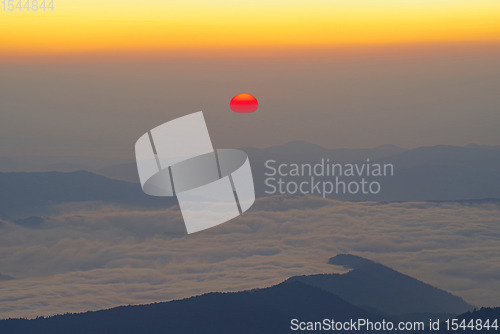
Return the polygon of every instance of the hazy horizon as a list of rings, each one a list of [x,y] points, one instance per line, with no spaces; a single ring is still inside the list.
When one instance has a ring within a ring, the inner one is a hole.
[[[3,85],[0,94],[2,113],[0,155],[77,155],[132,159],[135,141],[144,132],[158,125],[191,112],[203,110],[215,147],[269,147],[296,140],[303,140],[328,148],[368,148],[391,143],[408,149],[441,144],[462,146],[467,144],[500,145],[498,106],[500,102],[496,89],[500,84],[500,45],[475,43],[463,47],[459,44],[424,46],[388,47],[343,49],[317,53],[305,52],[278,57],[182,58],[173,57],[118,61],[26,62],[0,64]],[[259,109],[253,114],[235,114],[229,108],[230,98],[240,92],[251,92],[259,101]]]

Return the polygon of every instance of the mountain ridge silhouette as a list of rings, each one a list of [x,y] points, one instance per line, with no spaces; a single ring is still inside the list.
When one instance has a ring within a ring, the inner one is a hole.
[[[358,256],[347,254],[340,254],[329,259],[328,263],[353,269],[345,274],[320,274],[290,277],[287,281],[298,281],[321,288],[337,295],[343,299],[355,305],[379,310],[386,314],[397,315],[416,313],[446,313],[459,314],[472,310],[473,306],[469,305],[459,297],[396,271],[379,263]]]
[[[105,310],[30,319],[12,319],[0,320],[0,333],[47,334],[71,333],[76,334],[91,333],[95,334],[170,333],[215,333],[220,334],[249,333],[275,334],[295,332],[290,327],[292,319],[307,322],[323,321],[323,319],[332,319],[336,321],[346,321],[363,318],[374,322],[383,320],[397,322],[401,319],[396,315],[385,314],[379,309],[370,310],[369,307],[356,305],[329,291],[323,287],[301,281],[296,277],[311,277],[316,275],[310,276],[296,276],[270,287],[236,292],[213,292],[180,300],[142,305],[121,306]],[[327,274],[347,277],[355,281],[349,273],[362,271],[372,273],[373,268],[381,266],[390,270],[399,278],[406,277],[404,284],[415,281],[428,286],[424,283],[372,261],[355,255],[341,254],[329,259],[330,264],[356,268],[345,274]],[[455,301],[461,299],[442,290],[431,288],[452,296]]]

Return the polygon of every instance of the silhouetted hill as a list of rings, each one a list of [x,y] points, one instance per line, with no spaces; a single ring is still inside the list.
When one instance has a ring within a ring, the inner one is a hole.
[[[94,334],[169,333],[181,334],[186,333],[226,334],[243,333],[275,334],[296,332],[291,329],[291,319],[306,322],[320,322],[324,319],[332,319],[337,322],[341,322],[359,319],[367,319],[373,322],[385,320],[390,321],[397,325],[399,321],[423,321],[427,327],[429,318],[444,320],[449,314],[436,314],[443,311],[457,311],[471,308],[462,299],[393,270],[373,261],[349,254],[341,254],[330,259],[329,263],[355,269],[343,275],[318,275],[293,277],[273,287],[232,293],[210,293],[181,300],[144,305],[115,307],[111,309],[77,314],[68,314],[30,320],[22,319],[0,320],[0,333],[47,334],[71,333],[76,334],[90,333]],[[460,319],[491,319],[490,324],[496,319],[500,318],[500,308],[467,312],[456,317]],[[404,314],[423,311],[427,309],[428,313]],[[446,324],[441,323],[441,332]]]
[[[33,320],[13,319],[0,321],[0,333],[5,334],[15,333],[30,334],[129,334],[133,333],[150,334],[155,333],[192,334],[196,333],[211,334],[276,334],[297,332],[290,329],[292,319],[303,321],[323,321],[323,319],[335,319],[335,321],[349,321],[350,319],[367,318],[373,321],[381,321],[382,317],[370,313],[354,306],[334,295],[321,289],[298,282],[285,282],[272,287],[234,293],[211,293],[182,300],[138,306],[125,306],[101,311],[62,315],[48,318],[38,318]]]
[[[57,172],[33,173],[0,173],[0,218],[6,218],[15,217],[22,213],[26,216],[35,216],[37,211],[41,211],[48,206],[66,202],[99,201],[149,207],[168,207],[177,203],[174,197],[154,197],[144,194],[140,185],[117,180],[112,180],[105,177],[84,171],[67,173]]]
[[[329,264],[335,265],[342,266],[346,268],[354,269],[367,265],[376,263],[374,261],[357,256],[349,254],[339,254],[334,257],[330,258],[328,261]]]
[[[104,167],[95,172],[98,174],[105,176],[112,179],[123,180],[129,182],[136,183],[140,183],[137,168],[137,163],[133,162],[126,163],[117,165],[109,166]]]
[[[352,255],[338,255],[329,260],[329,263],[343,266],[354,269],[344,274],[323,274],[292,277],[288,281],[298,281],[330,291],[345,300],[355,305],[377,309],[387,314],[398,315],[414,313],[447,313],[460,314],[473,308],[459,297],[398,272],[381,264]]]
[[[0,281],[5,281],[14,280],[15,278],[11,276],[7,275],[0,274]]]

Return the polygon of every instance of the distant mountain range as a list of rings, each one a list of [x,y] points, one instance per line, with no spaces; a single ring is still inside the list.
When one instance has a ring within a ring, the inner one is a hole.
[[[5,281],[14,280],[15,278],[11,276],[7,275],[0,274],[0,281]]]
[[[369,200],[384,201],[472,200],[473,199],[500,198],[500,147],[470,145],[463,147],[443,145],[406,150],[393,146],[383,146],[369,150],[328,150],[305,142],[293,142],[282,146],[265,149],[244,149],[249,155],[256,186],[257,197],[271,196],[265,192],[274,190],[265,183],[269,177],[275,178],[272,184],[277,185],[277,179],[281,178],[285,184],[292,181],[298,184],[311,181],[311,176],[283,176],[277,175],[269,176],[273,171],[264,165],[267,160],[277,161],[271,165],[276,168],[281,164],[313,165],[329,160],[329,164],[343,164],[345,172],[345,164],[363,164],[378,165],[392,164],[394,168],[394,175],[373,177],[362,176],[339,176],[339,180],[347,184],[352,181],[359,183],[362,177],[368,182],[377,181],[382,187],[378,194],[351,194],[340,187],[338,194],[334,192],[326,197],[333,199],[363,201]],[[336,184],[335,176],[313,176],[315,182],[329,181]],[[290,171],[285,166],[284,171]]]
[[[366,160],[367,157],[378,158],[383,158],[392,156],[406,151],[407,150],[393,145],[385,145],[372,149],[328,149],[303,141],[295,141],[280,146],[276,146],[264,149],[260,149],[248,147],[240,149],[247,153],[250,159],[254,175],[257,170],[257,176],[264,173],[259,173],[259,171],[264,165],[265,161],[272,159],[290,163],[300,161],[317,163],[320,158],[331,158],[340,163],[345,163]],[[115,178],[132,182],[139,182],[138,178],[137,169],[135,162],[103,167],[95,173],[111,178]],[[266,196],[258,193],[258,197]]]
[[[281,194],[277,193],[271,194],[265,192],[273,190],[265,182],[270,169],[265,166],[265,161],[274,160],[276,168],[279,164],[309,164],[313,166],[322,160],[340,164],[392,164],[394,168],[394,175],[382,177],[365,177],[367,182],[378,181],[382,187],[377,195],[357,193],[352,194],[339,188],[339,193],[333,193],[326,196],[333,199],[363,201],[369,200],[382,201],[390,201],[467,200],[493,198],[500,198],[500,147],[477,145],[468,145],[464,147],[441,145],[408,150],[392,145],[385,145],[371,149],[328,149],[302,141],[296,141],[279,146],[264,149],[250,148],[242,148],[249,156],[255,182],[257,198]],[[112,165],[108,163],[105,167],[91,169],[96,173],[114,179],[137,183],[138,177],[135,162],[131,162]],[[275,175],[276,180],[281,177],[284,182],[294,181],[298,184],[305,181],[310,182],[311,176],[292,177]],[[316,182],[330,181],[335,183],[335,178],[331,176],[318,177],[313,175]],[[352,181],[361,182],[361,177],[344,176],[339,179],[347,183]]]
[[[212,293],[175,301],[136,306],[124,306],[106,310],[76,314],[69,314],[31,320],[21,319],[0,320],[0,333],[46,334],[71,333],[75,334],[86,333],[100,334],[157,333],[196,333],[219,334],[250,333],[275,334],[296,332],[291,329],[293,319],[305,322],[322,322],[324,318],[339,322],[361,319],[368,319],[373,322],[385,320],[397,323],[402,320],[401,313],[410,312],[427,312],[424,319],[427,326],[429,317],[437,320],[440,315],[431,313],[436,312],[453,313],[471,309],[471,307],[458,297],[397,272],[380,264],[353,255],[339,255],[329,260],[333,264],[354,267],[352,271],[343,275],[319,275],[295,277],[273,287],[233,293]],[[491,317],[500,317],[500,309],[479,311]],[[466,313],[463,317],[474,317],[474,313]],[[439,319],[444,322],[446,316]]]
[[[135,184],[111,179],[85,171],[67,173],[56,172],[34,173],[0,173],[0,218],[5,219],[25,218],[34,215],[39,215],[53,205],[68,202],[99,201],[136,206],[166,208],[178,203],[174,197],[154,197],[144,194],[139,184]],[[37,221],[24,221],[25,224],[31,225]]]
[[[280,195],[279,191],[273,194],[265,193],[271,189],[265,182],[270,171],[264,164],[269,160],[276,160],[275,167],[281,164],[316,164],[328,158],[330,163],[366,163],[369,158],[371,164],[392,164],[394,168],[394,176],[377,177],[365,177],[368,182],[375,181],[380,183],[381,189],[378,194],[341,194],[332,193],[326,197],[334,199],[361,201],[462,201],[486,199],[500,199],[500,147],[473,145],[462,147],[440,145],[406,150],[396,146],[386,145],[371,149],[327,149],[305,142],[299,141],[265,149],[243,148],[249,156],[252,169],[257,197]],[[58,203],[76,201],[102,201],[143,206],[167,207],[176,203],[175,199],[152,197],[143,194],[138,183],[138,176],[135,162],[120,163],[116,164],[119,160],[80,157],[46,158],[0,157],[0,171],[19,168],[31,171],[57,169],[65,172],[0,173],[0,218],[25,218],[31,215],[37,215],[46,207]],[[282,178],[283,182],[296,182],[311,181],[311,176],[280,176],[275,174],[275,178]],[[329,181],[335,183],[334,176],[314,176],[316,182]],[[347,184],[352,181],[360,182],[361,177],[344,177],[339,178]],[[91,170],[93,174],[87,171],[72,171],[79,168]]]

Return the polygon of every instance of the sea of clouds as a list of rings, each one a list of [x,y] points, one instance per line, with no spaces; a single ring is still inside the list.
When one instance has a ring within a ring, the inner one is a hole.
[[[277,284],[291,276],[319,273],[345,272],[345,269],[326,264],[329,258],[340,253],[356,254],[376,261],[430,284],[456,294],[475,306],[498,306],[500,298],[500,207],[496,204],[416,203],[341,202],[310,196],[279,196],[258,200],[250,211],[231,221],[211,229],[186,236],[181,214],[177,207],[156,211],[97,203],[73,203],[55,207],[53,215],[44,218],[43,223],[22,225],[0,220],[0,274],[15,276],[15,280],[0,282],[0,318],[37,316],[102,309],[120,305],[139,304],[183,298],[213,291],[235,291]]]

